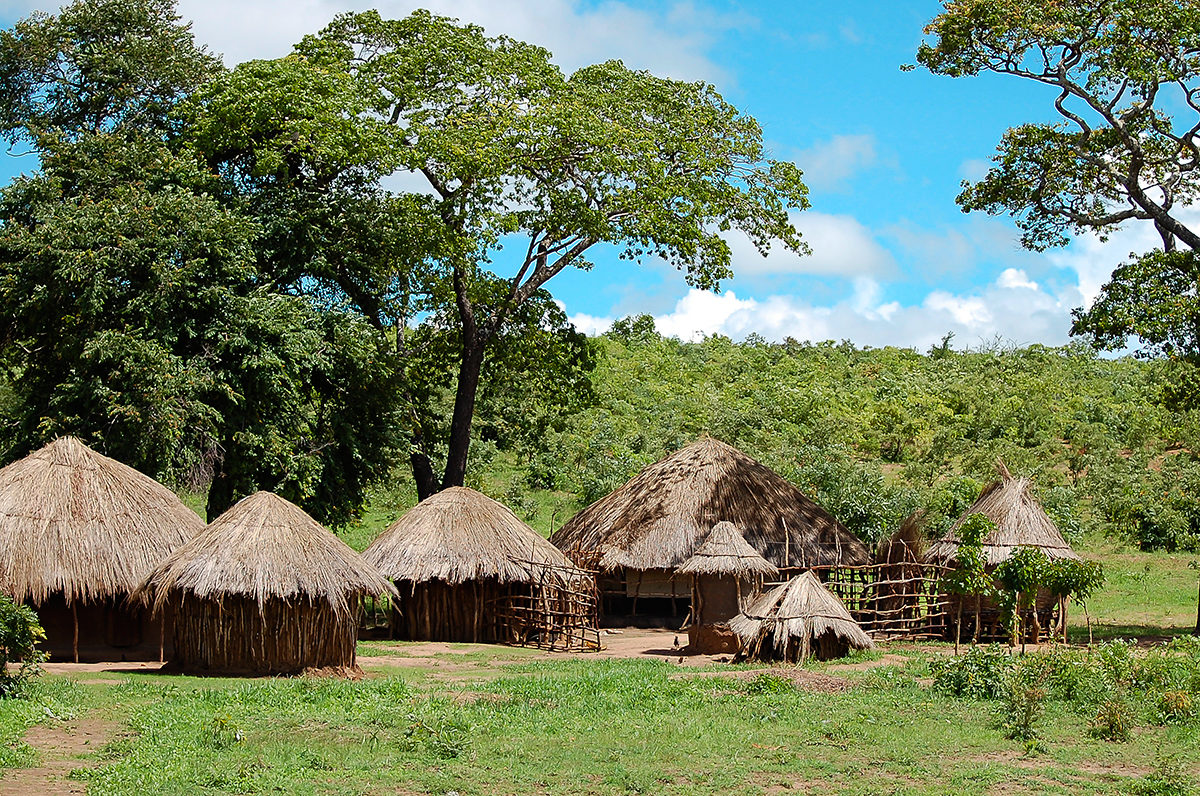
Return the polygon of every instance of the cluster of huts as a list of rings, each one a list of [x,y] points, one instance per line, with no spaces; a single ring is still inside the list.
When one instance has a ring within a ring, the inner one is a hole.
[[[389,635],[398,639],[530,643],[557,650],[599,647],[599,622],[663,621],[686,625],[692,649],[780,659],[828,658],[873,644],[821,573],[871,564],[875,557],[864,543],[788,481],[732,446],[707,437],[645,468],[624,486],[586,508],[546,540],[499,503],[469,488],[451,488],[430,497],[396,520],[360,555],[295,505],[267,491],[248,496],[207,526],[163,485],[67,436],[0,470],[0,592],[36,608],[46,632],[45,650],[54,658],[73,660],[169,660],[181,670],[217,673],[293,673],[311,669],[352,670],[364,603],[387,605]],[[1005,477],[985,491],[971,511],[985,513],[998,527],[984,542],[992,565],[1021,545],[1036,544],[1052,555],[1075,555],[1029,493],[1028,481]],[[958,537],[951,531],[925,557],[952,567]],[[916,560],[903,543],[901,562]]]

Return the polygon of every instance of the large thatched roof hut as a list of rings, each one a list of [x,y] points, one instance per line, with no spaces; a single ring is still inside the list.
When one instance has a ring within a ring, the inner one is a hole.
[[[582,510],[551,537],[551,541],[574,558],[589,557],[613,577],[605,581],[606,609],[613,613],[636,613],[638,599],[649,613],[672,614],[675,598],[687,598],[686,583],[672,577],[677,567],[692,555],[714,525],[724,520],[735,524],[751,547],[777,568],[870,564],[870,552],[863,542],[787,480],[736,448],[711,438],[704,438],[646,467],[623,486]]]
[[[400,595],[393,618],[393,633],[398,638],[447,641],[495,641],[537,644],[548,647],[578,647],[584,644],[585,629],[595,626],[594,579],[500,503],[468,487],[453,487],[430,496],[397,520],[364,551],[364,558],[397,585]]]
[[[288,674],[319,668],[353,669],[361,598],[394,593],[392,585],[352,549],[294,504],[269,492],[258,492],[237,503],[152,571],[135,594],[159,611],[173,605],[177,612],[173,661],[186,671],[217,673]]]
[[[855,649],[872,649],[874,645],[871,639],[854,620],[840,600],[832,593],[809,571],[801,574],[761,596],[730,622],[741,642],[744,654],[748,657],[764,660],[802,661],[810,657],[826,660],[843,656]]]
[[[725,521],[717,524],[694,554],[677,569],[676,576],[690,576],[692,580],[692,597],[691,620],[688,627],[689,648],[704,653],[737,652],[738,642],[728,622],[742,610],[744,600],[758,596],[764,578],[779,576],[779,570],[755,551],[732,523]]]
[[[74,437],[62,437],[24,458],[0,469],[0,588],[14,600],[34,606],[48,637],[42,645],[54,659],[109,660],[160,658],[165,637],[163,627],[126,598],[148,572],[205,526],[202,520],[170,490],[134,469],[96,452]]]
[[[952,568],[958,564],[958,548],[961,542],[957,531],[967,517],[980,513],[997,526],[981,541],[988,571],[1009,558],[1018,547],[1035,547],[1050,559],[1079,559],[1032,493],[1032,482],[1027,477],[1014,477],[1003,463],[998,462],[999,479],[988,485],[973,504],[942,538],[931,544],[925,554],[926,562]],[[963,612],[973,636],[986,639],[1003,637],[1007,632],[997,624],[999,613],[995,604],[985,597],[967,598],[965,608],[959,595],[947,595],[945,599],[953,623],[963,622]],[[1035,597],[1035,608],[1028,624],[1035,637],[1040,633],[1040,628],[1049,624],[1057,599],[1043,588]],[[946,635],[954,636],[949,629]]]

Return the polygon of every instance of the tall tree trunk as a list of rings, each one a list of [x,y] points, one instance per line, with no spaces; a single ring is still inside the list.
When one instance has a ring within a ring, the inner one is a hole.
[[[206,521],[211,523],[231,506],[233,502],[233,479],[226,471],[226,467],[221,467],[215,475],[210,486],[206,503]]]
[[[471,438],[471,431],[484,354],[484,342],[477,334],[475,329],[464,328],[462,358],[459,373],[449,437],[446,466],[441,485],[443,489],[464,484]]]
[[[433,469],[432,463],[426,454],[418,450],[414,450],[410,455],[410,464],[418,494],[418,500],[422,501],[439,491],[437,479]]]

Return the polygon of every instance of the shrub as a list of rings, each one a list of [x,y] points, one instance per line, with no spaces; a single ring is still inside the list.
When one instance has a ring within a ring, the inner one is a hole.
[[[1102,701],[1088,730],[1092,736],[1105,740],[1119,742],[1126,742],[1130,740],[1132,720],[1130,706],[1123,697],[1112,697]]]
[[[1040,748],[1038,731],[1035,725],[1043,714],[1047,693],[1041,684],[1028,682],[1025,677],[1011,676],[1007,679],[1006,687],[1002,695],[998,715],[1000,724],[1008,738],[1020,741],[1025,745],[1027,752],[1032,753]]]
[[[1003,697],[1007,688],[1007,679],[1017,665],[1012,656],[999,645],[993,644],[986,647],[980,646],[974,647],[960,657],[931,662],[930,667],[934,677],[933,687],[937,690],[956,696],[978,699],[993,699]]]
[[[7,596],[0,595],[0,698],[23,696],[29,679],[40,672],[40,664],[46,656],[35,646],[46,637],[34,610],[26,606],[17,604]],[[9,664],[20,663],[15,671],[10,670]]]

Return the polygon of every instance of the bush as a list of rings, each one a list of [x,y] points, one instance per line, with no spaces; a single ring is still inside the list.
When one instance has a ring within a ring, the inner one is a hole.
[[[0,595],[0,698],[24,696],[29,679],[40,672],[40,664],[46,656],[35,646],[46,637],[34,610],[26,606],[17,604],[7,596]],[[11,671],[9,664],[20,663],[15,671]]]
[[[930,667],[934,677],[933,687],[937,690],[956,696],[977,699],[995,699],[1004,696],[1008,687],[1008,678],[1017,666],[1014,658],[999,645],[993,644],[986,647],[980,646],[973,647],[960,657],[931,662]]]
[[[1043,714],[1047,693],[1041,684],[1029,682],[1026,678],[1014,675],[1007,678],[1007,686],[1002,695],[1001,705],[998,712],[999,722],[1008,738],[1020,741],[1025,745],[1028,752],[1036,751],[1040,746],[1036,723]]]
[[[1094,737],[1109,741],[1126,742],[1130,740],[1132,720],[1130,706],[1124,698],[1118,696],[1106,699],[1101,702],[1089,728],[1090,734]]]

